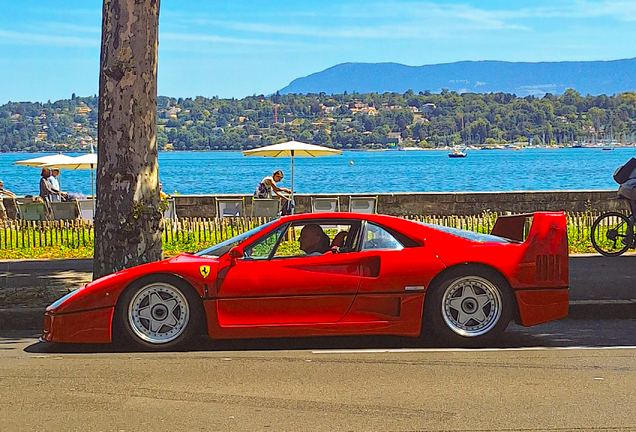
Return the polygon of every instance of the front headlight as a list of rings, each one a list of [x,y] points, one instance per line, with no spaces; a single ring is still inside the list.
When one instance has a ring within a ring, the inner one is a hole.
[[[71,292],[57,300],[49,306],[46,308],[46,312],[54,312],[56,308],[60,306],[65,302],[76,295],[77,294],[86,286],[84,285],[78,289]]]

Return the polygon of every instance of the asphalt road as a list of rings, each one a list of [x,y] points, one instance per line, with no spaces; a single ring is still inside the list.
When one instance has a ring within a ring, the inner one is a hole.
[[[426,340],[395,338],[325,338],[214,342],[202,338],[190,352],[152,353],[118,352],[111,346],[64,346],[40,343],[28,332],[0,332],[0,429],[4,431],[105,431],[284,430],[364,431],[451,430],[467,431],[556,430],[636,431],[636,304],[621,304],[602,308],[579,308],[570,318],[530,328],[512,325],[497,344],[474,350],[443,349]]]

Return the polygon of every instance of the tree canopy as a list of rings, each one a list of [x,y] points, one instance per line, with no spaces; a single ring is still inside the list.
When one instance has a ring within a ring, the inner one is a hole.
[[[610,138],[632,140],[636,130],[636,92],[621,93],[616,95],[583,96],[571,89],[560,95],[547,94],[540,98],[531,96],[520,98],[513,94],[499,93],[478,94],[443,91],[438,94],[429,92],[377,93],[314,94],[256,95],[238,99],[221,99],[217,97],[175,98],[162,96],[158,97],[158,142],[160,150],[242,150],[294,139],[337,148],[352,149],[387,147],[397,144],[429,147],[457,144],[488,144],[521,141],[544,145],[598,140]],[[44,103],[20,102],[0,105],[0,152],[16,151],[77,150],[96,142],[97,97],[75,97],[70,99]]]

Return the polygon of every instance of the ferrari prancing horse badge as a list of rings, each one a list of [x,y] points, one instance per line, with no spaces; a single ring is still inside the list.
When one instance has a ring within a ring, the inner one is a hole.
[[[210,272],[210,266],[200,266],[200,273],[203,278],[207,278],[209,276]]]

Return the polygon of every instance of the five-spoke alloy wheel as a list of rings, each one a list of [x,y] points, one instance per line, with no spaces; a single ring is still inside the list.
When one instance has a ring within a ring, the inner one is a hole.
[[[449,329],[461,336],[470,337],[480,336],[489,332],[498,323],[502,312],[502,299],[498,288],[491,282],[481,277],[475,276],[465,276],[453,281],[444,292],[441,307],[442,316]]]
[[[510,293],[506,281],[498,275],[463,274],[459,275],[450,274],[436,286],[432,286],[427,294],[425,301],[425,319],[423,325],[423,334],[432,331],[443,342],[458,345],[471,345],[493,337],[503,332],[512,318],[512,302],[509,298]]]
[[[190,317],[190,310],[185,296],[177,289],[171,285],[163,282],[158,282],[144,286],[136,292],[128,308],[128,318],[131,328],[139,338],[153,344],[160,344],[169,342],[177,338],[186,330]]]
[[[144,349],[162,350],[180,348],[190,338],[196,319],[196,301],[193,297],[191,289],[182,282],[164,278],[151,278],[134,285],[127,289],[122,296],[118,305],[117,311],[119,327],[116,332],[124,344]]]

